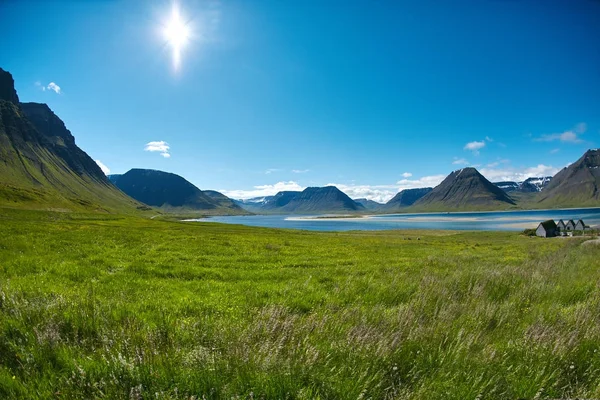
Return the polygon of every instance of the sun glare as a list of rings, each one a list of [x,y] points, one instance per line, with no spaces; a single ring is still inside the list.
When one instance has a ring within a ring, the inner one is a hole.
[[[174,4],[172,10],[171,16],[165,25],[163,33],[165,38],[172,49],[173,65],[175,69],[178,69],[181,62],[181,53],[183,48],[189,40],[191,35],[190,28],[186,22],[181,17],[178,6]]]

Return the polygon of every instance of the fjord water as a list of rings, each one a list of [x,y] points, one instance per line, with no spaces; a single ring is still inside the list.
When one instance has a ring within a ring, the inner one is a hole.
[[[535,228],[539,222],[550,219],[558,220],[581,219],[588,225],[593,226],[600,225],[600,208],[587,208],[583,209],[541,210],[485,212],[444,213],[398,214],[368,216],[361,218],[315,218],[315,216],[281,215],[223,216],[194,220],[263,227],[297,229],[323,231],[376,230],[411,229],[473,230],[514,231],[518,231],[527,228]]]

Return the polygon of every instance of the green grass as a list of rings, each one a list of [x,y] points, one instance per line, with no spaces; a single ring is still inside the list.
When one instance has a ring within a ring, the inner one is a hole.
[[[312,233],[204,223],[185,223],[96,214],[46,213],[0,209],[0,398],[46,399],[51,398],[215,399],[226,398],[311,399],[491,399],[600,397],[600,246],[580,246],[582,239],[532,239],[515,233],[404,231],[340,233]]]

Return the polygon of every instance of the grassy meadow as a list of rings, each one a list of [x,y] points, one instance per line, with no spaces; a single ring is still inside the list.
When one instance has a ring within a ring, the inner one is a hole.
[[[187,223],[95,214],[54,213],[0,209],[0,398],[47,399],[119,398],[142,399],[487,399],[600,398],[600,245],[580,246],[584,238],[541,240],[507,232],[469,232],[403,231],[324,233],[255,228],[207,223]]]

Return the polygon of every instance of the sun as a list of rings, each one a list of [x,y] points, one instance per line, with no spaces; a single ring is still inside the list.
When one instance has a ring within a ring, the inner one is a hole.
[[[178,6],[174,3],[170,18],[165,25],[163,31],[164,36],[167,42],[172,47],[173,61],[173,65],[175,69],[178,69],[181,61],[181,54],[182,50],[188,42],[191,36],[191,32],[189,24],[184,20],[180,14]]]

